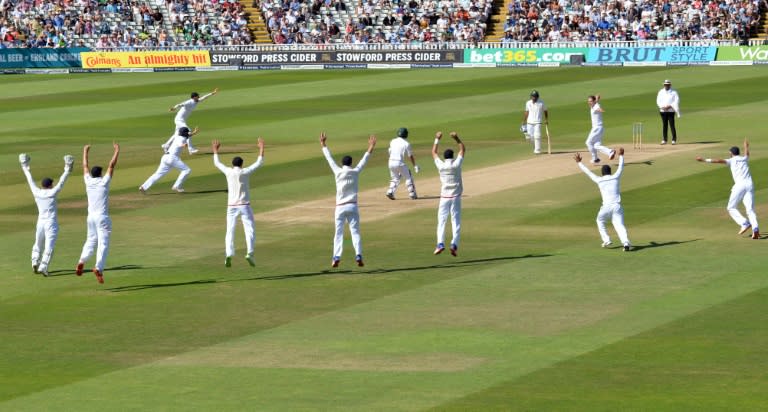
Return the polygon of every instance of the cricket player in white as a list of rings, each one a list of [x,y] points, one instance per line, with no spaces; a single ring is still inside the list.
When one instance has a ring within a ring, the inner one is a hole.
[[[360,216],[357,202],[358,198],[359,174],[367,163],[376,143],[376,135],[369,136],[368,147],[362,158],[353,169],[352,164],[352,158],[348,156],[343,156],[341,168],[336,164],[326,144],[327,136],[323,131],[320,136],[322,151],[335,176],[336,186],[335,229],[332,263],[332,267],[338,267],[343,250],[344,224],[348,222],[353,245],[356,255],[355,260],[358,266],[364,266],[360,232]]]
[[[591,161],[594,165],[600,162],[597,151],[599,151],[609,156],[610,161],[614,159],[616,152],[602,144],[602,140],[604,132],[603,123],[603,113],[604,111],[599,103],[600,96],[599,94],[595,96],[589,96],[587,101],[590,108],[590,112],[592,128],[585,142],[588,150],[592,157]]]
[[[695,159],[701,162],[726,164],[730,167],[734,183],[731,192],[727,207],[728,212],[734,221],[741,227],[738,234],[743,234],[752,228],[752,239],[760,239],[757,217],[754,208],[754,187],[748,163],[750,153],[748,140],[745,137],[744,144],[744,154],[740,156],[740,151],[738,147],[731,147],[729,151],[731,156],[729,159],[704,159],[700,156]],[[739,200],[745,206],[747,218],[742,215],[737,208]]]
[[[30,157],[24,153],[19,156],[20,163],[35,200],[39,213],[36,228],[35,242],[32,247],[31,260],[33,272],[48,276],[48,268],[53,254],[59,227],[57,217],[57,196],[72,171],[74,160],[71,155],[64,156],[65,164],[64,171],[55,187],[51,178],[42,179],[42,187],[38,188],[33,180],[30,170]]]
[[[624,148],[619,148],[619,164],[616,173],[611,176],[611,169],[609,165],[602,165],[602,176],[599,177],[593,173],[585,166],[581,162],[582,159],[579,153],[573,155],[580,168],[589,178],[597,184],[601,193],[602,201],[602,205],[598,213],[596,221],[602,241],[602,247],[607,247],[612,244],[606,229],[605,222],[610,218],[614,228],[623,246],[623,251],[629,251],[631,246],[624,223],[624,212],[621,204],[620,185],[620,178],[622,174],[624,165]]]
[[[389,148],[389,160],[388,165],[391,177],[390,185],[386,195],[390,200],[395,200],[395,192],[400,182],[401,178],[405,178],[409,197],[413,200],[417,199],[417,195],[413,178],[410,170],[405,163],[405,157],[409,158],[414,168],[415,173],[419,173],[420,169],[416,163],[410,143],[406,140],[408,136],[408,128],[399,128],[397,132],[397,137],[391,140]]]
[[[455,159],[453,149],[445,149],[444,156],[445,160],[441,160],[438,154],[438,145],[443,133],[437,131],[432,150],[432,155],[440,176],[441,184],[441,195],[437,218],[437,246],[433,253],[437,255],[443,252],[445,248],[444,238],[445,227],[450,213],[452,228],[452,239],[450,247],[450,254],[456,257],[460,238],[461,222],[461,199],[463,188],[461,168],[466,148],[456,132],[451,132],[450,136],[456,141],[459,147],[459,152]]]
[[[264,139],[258,138],[259,155],[255,163],[246,168],[242,168],[244,160],[238,156],[232,159],[233,168],[227,167],[219,161],[218,151],[221,145],[217,139],[212,142],[213,156],[214,165],[225,174],[227,180],[228,192],[227,226],[225,240],[225,267],[231,267],[231,261],[235,251],[234,239],[236,219],[240,216],[244,230],[247,252],[245,258],[251,266],[255,266],[254,256],[254,247],[255,239],[253,211],[250,205],[249,182],[250,175],[264,163]]]
[[[541,152],[542,124],[548,123],[548,111],[544,102],[540,100],[538,91],[533,90],[530,95],[530,100],[526,101],[525,111],[523,116],[521,129],[525,126],[526,134],[526,139],[530,140],[532,137],[534,144],[534,154],[540,154]]]
[[[189,145],[191,137],[198,133],[198,128],[191,132],[187,127],[181,127],[169,140],[167,144],[162,146],[165,148],[165,153],[162,157],[160,163],[156,172],[152,175],[139,187],[139,191],[144,194],[157,181],[167,174],[171,169],[175,168],[181,171],[177,179],[171,189],[182,194],[185,191],[183,187],[184,182],[191,172],[191,170],[181,159],[181,155],[185,146],[191,155],[192,152]]]
[[[675,114],[678,118],[681,116],[679,104],[680,104],[679,94],[676,90],[671,88],[671,80],[665,80],[662,87],[657,94],[656,104],[659,109],[663,125],[663,135],[661,144],[666,145],[668,138],[668,128],[671,128],[672,140],[671,142],[674,146],[677,142],[675,122]]]
[[[111,220],[108,213],[109,193],[109,188],[119,154],[120,148],[117,143],[113,143],[114,152],[105,176],[102,176],[102,169],[99,165],[89,169],[88,157],[90,145],[85,145],[83,151],[83,164],[84,178],[88,202],[87,235],[76,270],[78,276],[82,275],[85,262],[91,257],[96,249],[96,261],[93,271],[99,283],[104,283],[103,274],[106,258],[109,248],[111,229]]]
[[[191,98],[171,107],[168,112],[173,112],[178,110],[174,119],[175,125],[174,135],[178,134],[179,129],[183,127],[189,128],[187,120],[192,111],[197,107],[198,103],[212,96],[217,94],[219,89],[217,87],[211,92],[202,96],[202,97],[196,92],[191,93]],[[188,141],[188,146],[190,154],[198,153],[198,150],[192,144],[191,140]],[[167,151],[169,142],[162,146],[164,151]]]

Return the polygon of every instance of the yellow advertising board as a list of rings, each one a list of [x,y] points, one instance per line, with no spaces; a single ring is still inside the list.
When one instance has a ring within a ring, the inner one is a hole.
[[[198,51],[144,51],[122,52],[81,52],[82,67],[87,69],[96,68],[151,68],[174,67],[206,67],[211,65],[209,52],[204,50]]]

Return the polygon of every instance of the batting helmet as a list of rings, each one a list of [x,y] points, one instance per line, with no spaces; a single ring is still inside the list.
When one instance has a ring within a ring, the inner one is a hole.
[[[188,137],[190,136],[190,132],[189,128],[185,127],[181,127],[178,132],[178,136],[179,135],[183,137]]]
[[[397,130],[397,137],[406,138],[407,138],[409,133],[407,128],[402,127]]]
[[[530,94],[530,96],[539,98],[539,92],[537,90],[533,90]]]

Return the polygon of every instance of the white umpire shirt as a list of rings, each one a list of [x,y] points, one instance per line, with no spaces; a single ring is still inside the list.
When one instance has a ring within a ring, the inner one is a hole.
[[[752,186],[752,180],[750,171],[748,165],[748,156],[734,156],[728,159],[724,159],[731,169],[732,176],[735,184],[743,185],[747,184]]]
[[[401,137],[398,137],[391,140],[389,148],[389,161],[393,163],[397,162],[397,163],[405,164],[405,158],[412,156],[412,149],[410,143],[405,139]]]
[[[323,147],[322,151],[332,170],[335,176],[336,186],[336,204],[339,205],[357,203],[359,187],[359,174],[367,163],[371,153],[366,152],[358,163],[354,168],[345,165],[340,167],[336,164],[331,155],[330,151],[327,147]]]
[[[548,109],[543,101],[539,99],[535,102],[529,100],[526,102],[525,109],[528,113],[527,122],[529,124],[540,124],[544,122],[544,112]]]
[[[659,108],[660,112],[677,112],[679,115],[679,96],[676,90],[671,88],[667,90],[663,88],[657,93],[657,105]],[[667,106],[671,106],[671,109],[662,109]]]
[[[174,106],[175,109],[179,109],[175,117],[175,122],[180,123],[186,123],[187,118],[196,107],[198,103],[206,99],[212,95],[212,93],[208,93],[200,97],[197,102],[191,98],[185,101]]]
[[[597,184],[601,193],[603,206],[621,203],[620,186],[620,178],[623,171],[624,164],[624,160],[623,156],[619,156],[619,164],[616,173],[612,175],[600,176],[596,175],[580,162],[578,164],[581,169]]]
[[[442,160],[438,158],[435,158],[435,164],[439,172],[441,183],[441,198],[451,198],[460,197],[463,192],[463,188],[461,167],[463,162],[463,156],[459,155],[454,159],[448,159]]]
[[[249,178],[250,174],[264,164],[263,156],[259,156],[255,163],[246,168],[232,167],[228,167],[220,162],[218,154],[214,153],[214,163],[216,167],[224,173],[227,179],[228,189],[228,206],[242,206],[250,204],[249,183]]]
[[[93,177],[87,174],[84,177],[88,202],[88,214],[95,216],[108,216],[108,203],[109,187],[111,180],[111,175],[107,175],[100,177]]]

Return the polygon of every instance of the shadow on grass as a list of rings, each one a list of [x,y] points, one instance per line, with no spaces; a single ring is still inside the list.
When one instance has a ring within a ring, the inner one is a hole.
[[[198,194],[221,193],[226,193],[229,191],[226,189],[210,189],[212,190],[188,191],[183,192],[185,193],[169,192],[160,192],[154,193],[148,192],[143,195],[145,196],[174,196],[193,195]]]
[[[134,285],[123,286],[105,289],[112,292],[125,292],[156,288],[186,286],[247,281],[270,280],[282,280],[329,275],[352,274],[364,275],[367,274],[376,274],[428,270],[459,267],[480,265],[494,262],[534,258],[543,258],[553,256],[549,254],[545,254],[537,255],[529,254],[522,256],[517,256],[495,257],[480,259],[457,261],[450,263],[431,265],[383,269],[361,270],[333,270],[329,269],[320,271],[256,277],[251,278],[222,280],[208,279],[174,283],[165,283]]]
[[[702,239],[690,239],[692,240],[678,241],[656,242],[652,241],[645,245],[635,245],[632,247],[632,251],[640,251],[644,249],[656,248],[661,247],[671,246],[694,242]]]
[[[106,268],[104,270],[105,273],[111,271],[133,270],[142,269],[147,269],[146,267],[138,265],[121,265],[123,266],[118,266]],[[76,275],[76,270],[60,270],[50,271],[49,274],[50,277],[57,276]],[[84,273],[89,273],[92,271],[89,269],[85,269]]]

